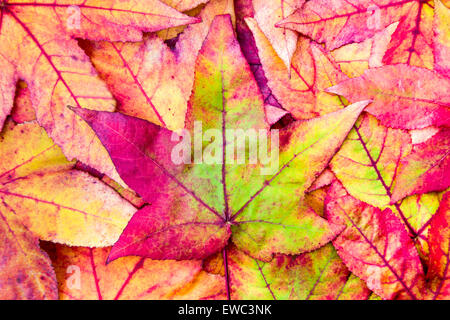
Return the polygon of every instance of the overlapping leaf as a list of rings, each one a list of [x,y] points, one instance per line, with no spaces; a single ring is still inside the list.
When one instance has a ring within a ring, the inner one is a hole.
[[[412,148],[410,135],[405,130],[387,128],[381,125],[377,119],[368,114],[364,114],[357,123],[345,142],[330,164],[332,171],[350,194],[357,199],[383,210],[392,204],[391,209],[403,222],[411,235],[426,240],[430,220],[438,207],[439,202],[437,194],[429,194],[421,196],[416,195],[405,199],[401,202],[393,201],[394,185],[398,179],[401,163],[410,157]],[[425,246],[424,252],[428,252]]]
[[[141,118],[173,130],[182,129],[184,125],[187,102],[191,93],[194,79],[195,60],[212,21],[215,16],[221,14],[233,13],[232,1],[213,0],[203,9],[199,17],[203,22],[188,27],[179,38],[173,51],[160,39],[155,35],[146,37],[143,42],[130,43],[114,42],[98,42],[85,44],[85,48],[93,63],[119,103],[118,110],[125,114]]]
[[[421,194],[433,191],[441,191],[447,189],[450,185],[450,128],[443,128],[425,142],[415,145],[412,153],[401,160],[400,167],[393,189],[391,202],[396,202],[406,196],[414,194]]]
[[[219,147],[217,164],[195,163],[187,166],[174,164],[169,155],[178,141],[171,141],[172,133],[162,128],[144,121],[119,114],[75,109],[93,128],[105,145],[123,179],[151,204],[135,214],[111,252],[110,259],[132,254],[157,259],[173,259],[204,258],[222,249],[232,233],[232,241],[241,249],[255,257],[269,261],[273,253],[298,253],[318,248],[334,238],[341,229],[300,206],[299,201],[340,145],[367,102],[358,103],[322,118],[295,123],[281,133],[280,165],[268,176],[261,175],[261,163],[254,165],[227,162],[236,159],[223,148],[225,129],[266,129],[262,99],[234,36],[229,16],[220,16],[215,19],[197,60],[194,90],[190,101],[186,128],[193,134],[195,121],[202,121],[204,129],[218,129],[217,143]],[[208,150],[208,142],[203,141],[203,150]]]
[[[450,194],[446,193],[444,196],[438,212],[433,219],[431,223],[429,242],[430,244],[430,254],[429,271],[427,275],[430,281],[431,299],[450,299],[450,279],[449,275],[450,271],[450,219]]]
[[[434,69],[439,72],[450,78],[450,45],[449,47],[450,39],[450,25],[448,21],[450,20],[450,7],[448,1],[446,5],[443,1],[437,0],[435,2],[435,11],[433,27],[434,32],[433,37],[433,44],[435,61],[435,65]]]
[[[197,260],[183,261],[157,261],[136,257],[128,257],[119,259],[107,265],[105,263],[110,248],[93,248],[69,247],[57,245],[53,259],[58,280],[60,299],[67,300],[151,300],[174,299],[204,299],[221,298],[224,294],[224,285],[222,277],[205,273],[201,268],[202,262]]]
[[[449,180],[448,176],[450,87],[448,56],[450,6],[448,0],[297,0],[146,0],[0,1],[0,123],[4,128],[0,135],[0,288],[2,299],[130,299],[449,299]]]
[[[325,43],[327,49],[332,50],[349,43],[356,42],[360,42],[372,36],[392,23],[400,21],[412,14],[414,19],[421,14],[413,15],[421,9],[420,3],[424,1],[412,0],[400,1],[384,0],[375,2],[370,0],[351,1],[343,0],[330,1],[320,0],[312,0],[307,2],[299,9],[290,16],[278,23],[278,26],[292,29],[304,34],[321,43]]]
[[[11,111],[16,82],[20,78],[27,82],[38,121],[61,148],[68,158],[76,158],[120,181],[107,153],[90,128],[66,108],[68,104],[100,110],[114,111],[115,102],[103,82],[99,79],[88,58],[78,46],[75,37],[96,40],[108,40],[137,41],[142,39],[142,31],[155,31],[173,26],[199,22],[196,18],[186,16],[156,0],[115,2],[111,0],[93,1],[74,1],[69,4],[65,1],[28,1],[3,2],[0,11],[0,60],[2,67],[0,82],[2,91],[1,98],[0,125]]]
[[[424,274],[419,255],[412,241],[399,218],[394,215],[390,209],[381,210],[351,197],[339,183],[334,183],[328,194],[326,210],[328,218],[335,223],[341,223],[347,226],[346,230],[333,241],[334,246],[342,259],[350,270],[366,282],[367,286],[377,294],[386,299],[419,299],[423,297],[424,283]]]
[[[331,95],[324,91],[326,88],[343,81],[347,78],[340,70],[328,54],[319,45],[315,44],[308,39],[301,37],[297,43],[290,67],[291,71],[290,73],[283,62],[277,55],[272,46],[254,19],[247,18],[246,21],[252,32],[257,46],[263,69],[268,79],[268,85],[274,95],[284,108],[292,113],[295,118],[300,119],[309,119],[335,111],[343,107],[342,103],[339,98]]]
[[[276,28],[275,23],[290,15],[292,13],[298,8],[302,6],[304,1],[297,1],[275,0],[266,1],[262,0],[252,0],[252,2],[255,13],[254,17],[260,27],[272,45],[277,54],[285,64],[286,68],[290,71],[292,58],[296,49],[298,36],[296,32],[282,28]]]
[[[74,163],[68,162],[57,145],[46,135],[45,131],[34,122],[17,125],[11,129],[5,128],[0,140],[0,198],[2,205],[15,214],[17,219],[24,224],[31,234],[41,239],[74,245],[106,246],[114,243],[133,214],[137,210],[111,189],[97,179],[84,172],[73,169]]]
[[[51,262],[47,255],[40,249],[38,239],[32,236],[30,233],[21,223],[15,212],[5,204],[0,204],[0,253],[2,257],[0,261],[0,298],[3,300],[28,300],[58,299],[58,293],[55,273],[52,267]]]
[[[402,64],[388,65],[367,70],[361,77],[350,79],[328,89],[327,91],[341,95],[352,101],[359,101],[363,99],[372,99],[373,103],[368,107],[366,111],[376,116],[385,126],[406,129],[419,129],[434,125],[439,126],[444,125],[449,126],[450,116],[450,80],[440,74],[426,69],[414,67]]]
[[[243,299],[288,300],[320,300],[341,299],[364,300],[369,297],[370,292],[362,281],[350,273],[333,248],[330,244],[314,251],[297,256],[287,256],[283,255],[275,256],[271,262],[264,262],[254,259],[235,249],[229,253],[229,258],[231,297],[239,300]]]
[[[369,68],[379,67],[383,65],[382,61],[385,54],[392,35],[398,26],[398,22],[390,25],[383,30],[378,32],[373,36],[362,42],[345,45],[330,52],[336,62],[344,73],[351,78],[362,76],[364,72]]]

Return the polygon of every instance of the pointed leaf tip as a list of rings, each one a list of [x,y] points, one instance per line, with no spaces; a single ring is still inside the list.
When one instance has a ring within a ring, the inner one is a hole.
[[[98,111],[77,107],[67,106],[67,107],[89,124],[97,117]]]
[[[357,112],[361,113],[373,100],[364,100],[352,104],[346,107],[346,109],[350,108],[355,110],[355,112]]]

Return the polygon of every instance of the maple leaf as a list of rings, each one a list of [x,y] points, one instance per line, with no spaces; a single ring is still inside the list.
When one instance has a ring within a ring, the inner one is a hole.
[[[194,89],[189,104],[186,126],[187,132],[194,133],[194,121],[201,121],[206,129],[218,128],[221,164],[196,163],[188,165],[175,165],[171,158],[171,152],[178,142],[171,140],[172,132],[143,120],[116,113],[101,112],[77,108],[72,109],[89,123],[103,142],[123,179],[151,205],[139,210],[133,217],[110,253],[110,261],[126,255],[139,255],[154,259],[195,259],[204,258],[224,248],[230,237],[240,250],[262,260],[270,260],[273,253],[293,254],[312,250],[326,244],[341,231],[340,227],[330,224],[312,211],[300,205],[304,193],[326,166],[335,151],[343,141],[362,110],[370,101],[364,101],[323,117],[304,122],[297,122],[281,132],[280,168],[267,177],[261,175],[261,163],[255,165],[227,163],[226,138],[226,129],[266,129],[262,98],[235,38],[229,16],[217,16],[214,21],[197,59]],[[203,141],[203,149],[208,150],[208,144]]]
[[[319,0],[312,0],[306,2],[301,8],[297,10],[290,16],[278,23],[277,26],[295,30],[310,37],[317,42],[324,43],[328,50],[332,50],[352,42],[360,42],[372,36],[378,31],[382,30],[392,23],[402,21],[402,27],[396,31],[400,34],[419,27],[423,6],[429,5],[427,1],[413,0],[383,0],[375,3],[370,0],[361,0],[357,2],[342,0],[331,1]],[[407,36],[407,42],[413,42],[411,47],[413,53],[415,42]],[[413,37],[417,39],[417,35],[421,33],[419,28],[418,31]],[[413,22],[417,24],[412,26]]]
[[[410,10],[399,22],[398,26],[393,34],[385,55],[383,58],[383,63],[388,64],[392,64],[403,63],[408,65],[426,68],[433,70],[434,62],[433,46],[430,40],[433,36],[434,1],[428,1],[418,0],[412,6]]]
[[[450,128],[443,128],[425,142],[415,145],[411,154],[401,160],[400,167],[392,192],[391,202],[396,202],[408,195],[417,194],[421,194],[433,191],[440,191],[444,190],[450,186]]]
[[[344,81],[328,89],[329,92],[341,95],[352,101],[359,101],[365,99],[373,99],[373,103],[365,110],[376,116],[385,126],[406,129],[420,129],[431,125],[440,126],[449,124],[450,114],[450,79],[430,70],[401,64],[396,65],[388,65],[377,68],[366,70],[362,76]]]
[[[160,39],[164,40],[169,47],[173,49],[174,44],[177,42],[178,38],[186,29],[190,25],[180,25],[182,26],[173,27],[156,32],[156,34]],[[187,15],[193,17],[198,17],[203,10],[206,5],[204,4],[197,5],[198,6],[183,12]],[[178,6],[173,3],[172,7],[176,8]],[[183,2],[179,2],[180,5],[183,5]]]
[[[182,261],[167,260],[162,262],[138,257],[127,257],[119,259],[107,265],[105,263],[110,248],[94,248],[72,247],[56,245],[53,261],[58,281],[60,300],[154,300],[169,299],[187,299],[191,300],[219,298],[223,297],[225,292],[222,277],[206,273],[202,269],[202,262],[198,260]]]
[[[431,299],[450,299],[450,283],[449,279],[450,253],[450,193],[447,192],[443,197],[441,204],[438,211],[434,217],[431,223],[429,239],[430,247],[430,253],[429,270],[427,276],[430,282]]]
[[[338,97],[334,97],[323,90],[331,86],[347,79],[328,54],[318,45],[303,37],[299,38],[295,52],[292,58],[291,67],[291,74],[288,73],[285,65],[277,55],[266,37],[255,20],[250,17],[245,20],[254,36],[263,70],[268,78],[268,85],[274,95],[284,108],[290,112],[297,119],[309,119],[335,111],[343,107],[342,103]]]
[[[5,300],[18,300],[35,299],[39,300],[48,299],[58,299],[58,293],[55,273],[52,267],[51,262],[47,255],[40,249],[38,239],[32,236],[26,228],[21,223],[15,212],[3,204],[0,204],[0,253],[2,257],[0,261],[0,299]]]
[[[6,127],[0,138],[0,196],[1,206],[14,213],[32,235],[41,239],[74,245],[90,245],[101,246],[112,245],[117,239],[136,209],[111,189],[97,179],[84,172],[74,170],[74,163],[67,161],[60,149],[47,135],[35,121],[11,127]]]
[[[397,174],[399,164],[402,158],[409,154],[412,148],[410,135],[404,130],[388,128],[381,125],[377,119],[369,114],[365,113],[357,122],[342,146],[330,163],[330,168],[336,176],[343,184],[350,194],[360,200],[377,207],[383,208],[391,203],[392,187]]]
[[[400,220],[394,215],[390,209],[381,210],[351,197],[339,183],[335,182],[329,191],[326,202],[326,214],[330,221],[347,225],[346,229],[333,241],[333,245],[348,268],[356,275],[365,281],[368,287],[383,298],[388,299],[422,299],[424,292],[424,274],[418,252]]]
[[[429,299],[449,299],[449,216],[450,186],[448,176],[450,84],[449,70],[450,8],[448,0],[307,0],[87,0],[0,0],[0,145],[0,252],[5,259],[0,263],[0,299],[132,299],[332,299],[336,300]]]
[[[332,245],[329,244],[317,250],[296,256],[277,255],[271,262],[264,262],[254,259],[233,247],[229,252],[228,257],[230,273],[230,279],[231,297],[240,300],[259,299],[270,300],[321,300],[340,299],[363,300],[367,299],[370,293],[363,281],[352,275],[337,254]]]
[[[408,133],[404,130],[383,127],[375,117],[365,113],[357,122],[339,151],[335,155],[330,164],[331,169],[338,179],[353,197],[383,210],[389,207],[401,219],[411,236],[417,237],[422,246],[422,252],[427,253],[426,240],[430,220],[437,209],[438,205],[437,195],[431,194],[407,198],[400,202],[392,202],[392,195],[398,174],[401,161],[409,156],[412,150],[411,139]]]
[[[120,181],[119,177],[105,150],[90,128],[65,107],[68,104],[84,107],[90,106],[100,110],[114,111],[115,102],[105,85],[98,77],[88,58],[78,46],[76,39],[137,41],[142,39],[142,31],[154,31],[173,26],[198,22],[197,18],[188,17],[156,0],[136,1],[131,0],[118,2],[109,0],[95,1],[73,1],[69,3],[60,0],[52,1],[0,1],[0,62],[2,66],[2,74],[0,78],[1,96],[0,126],[11,111],[17,79],[23,79],[28,85],[38,121],[61,148],[68,158],[76,158]]]
[[[98,42],[85,45],[86,50],[98,72],[105,81],[119,104],[117,110],[125,114],[141,118],[173,130],[184,128],[185,114],[194,79],[195,60],[214,17],[219,14],[232,13],[232,0],[212,0],[202,11],[199,16],[203,22],[188,27],[179,38],[173,51],[160,39],[155,35],[146,37],[144,41],[135,43],[111,42]]]

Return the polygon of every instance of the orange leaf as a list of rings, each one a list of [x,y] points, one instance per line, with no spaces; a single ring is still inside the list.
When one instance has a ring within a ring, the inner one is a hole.
[[[115,300],[122,299],[145,300],[176,299],[209,299],[223,297],[224,285],[222,277],[208,274],[201,269],[202,262],[197,260],[181,261],[168,260],[164,261],[159,261],[136,257],[125,257],[104,265],[110,248],[94,248],[72,247],[57,245],[54,263],[57,276],[60,295],[60,299],[79,300]]]
[[[95,1],[76,1],[70,5],[60,0],[51,2],[45,1],[27,0],[1,4],[0,13],[0,51],[2,70],[0,85],[3,92],[1,96],[0,126],[11,110],[16,81],[20,78],[26,81],[29,87],[38,122],[43,126],[69,159],[76,158],[121,182],[106,151],[89,127],[65,107],[69,105],[92,108],[113,112],[115,103],[103,82],[99,79],[88,58],[78,46],[75,38],[86,38],[96,40],[120,40],[137,41],[142,39],[142,31],[154,31],[173,26],[198,22],[197,18],[188,17],[156,0],[137,1],[131,0],[117,2],[109,0]]]
[[[10,130],[6,130],[1,134],[0,153],[0,199],[4,205],[14,211],[20,221],[28,228],[30,233],[41,239],[75,245],[106,246],[114,243],[136,210],[109,187],[87,173],[72,169],[73,163],[67,161],[59,148],[35,122],[15,126]]]

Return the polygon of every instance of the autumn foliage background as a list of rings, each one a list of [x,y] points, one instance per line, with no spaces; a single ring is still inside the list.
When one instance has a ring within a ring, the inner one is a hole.
[[[441,0],[161,0],[51,0],[0,0],[0,237],[0,299],[450,299],[450,293],[450,54],[450,2]],[[280,166],[274,175],[260,175],[260,165],[224,163],[175,165],[171,160],[172,132],[194,132],[194,121],[201,121],[205,129],[278,129],[280,136]]]

